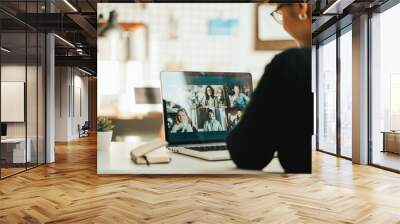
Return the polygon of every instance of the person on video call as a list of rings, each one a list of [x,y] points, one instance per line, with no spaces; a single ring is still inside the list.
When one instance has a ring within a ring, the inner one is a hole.
[[[235,116],[230,112],[227,113],[227,128],[228,130],[232,130],[239,122],[241,118],[242,112],[241,110],[238,110]]]
[[[233,121],[233,117],[231,112],[227,112],[227,128],[228,130],[232,130],[233,126],[234,128]]]
[[[203,93],[200,93],[200,88],[197,86],[192,86],[192,90],[191,88],[188,92],[189,96],[189,103],[193,108],[197,108],[197,107],[201,106],[202,100],[204,97]]]
[[[236,116],[235,120],[234,118],[232,122],[233,123],[233,127],[235,127],[239,122],[242,116],[242,111],[240,110],[238,110]]]
[[[217,105],[216,96],[215,98],[215,93],[214,89],[210,86],[207,86],[205,90],[205,95],[203,103],[203,106],[208,108],[212,107],[216,107]]]
[[[204,124],[204,131],[224,131],[222,126],[220,122],[219,121],[215,119],[215,114],[212,110],[208,110],[207,116],[208,114],[208,119]]]
[[[175,124],[173,126],[171,130],[171,133],[178,133],[189,132],[193,132],[194,130],[194,128],[192,126],[188,116],[185,109],[179,109],[176,114],[175,120]]]
[[[216,98],[217,106],[220,107],[226,107],[227,105],[224,91],[223,87],[219,87],[221,88],[217,88],[216,93]]]
[[[277,55],[266,67],[264,72],[238,125],[232,130],[227,138],[227,145],[232,159],[239,168],[260,170],[267,166],[277,150],[279,160],[286,173],[311,173],[311,138],[313,130],[313,100],[311,89],[311,6],[305,3],[293,3],[291,4],[277,4],[275,11],[271,13],[275,20],[283,25],[284,29],[297,41],[299,47],[287,50]]]
[[[249,101],[249,97],[245,95],[246,94],[240,92],[240,87],[237,85],[235,85],[233,91],[234,89],[234,93],[231,97],[231,107],[234,107],[245,108],[246,105]]]

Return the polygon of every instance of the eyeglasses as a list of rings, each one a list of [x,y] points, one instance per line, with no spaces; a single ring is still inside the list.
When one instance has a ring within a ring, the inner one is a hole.
[[[281,15],[280,9],[282,8],[283,4],[280,5],[272,12],[270,14],[277,23],[282,24],[283,20],[282,13]]]

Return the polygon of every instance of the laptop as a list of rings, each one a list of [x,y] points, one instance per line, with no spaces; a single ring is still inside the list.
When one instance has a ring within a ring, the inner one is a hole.
[[[211,161],[230,160],[230,156],[226,146],[225,140],[230,131],[238,124],[253,91],[251,74],[247,73],[219,72],[199,72],[177,71],[166,71],[161,73],[161,96],[163,104],[163,113],[165,137],[168,143],[167,148],[173,152]]]

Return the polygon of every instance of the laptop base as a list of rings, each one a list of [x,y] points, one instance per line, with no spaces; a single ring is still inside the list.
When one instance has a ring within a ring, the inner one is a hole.
[[[210,161],[222,161],[231,160],[230,155],[228,150],[210,151],[200,151],[186,148],[182,146],[178,146],[180,147],[169,147],[167,148],[173,152],[198,158]]]

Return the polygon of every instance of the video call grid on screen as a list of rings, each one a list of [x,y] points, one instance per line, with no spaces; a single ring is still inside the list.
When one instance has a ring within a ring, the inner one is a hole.
[[[164,117],[166,137],[169,144],[185,143],[208,142],[223,141],[226,137],[229,131],[233,129],[239,121],[250,99],[252,92],[252,81],[250,73],[226,73],[204,72],[162,72],[161,76],[163,104],[165,113]]]

